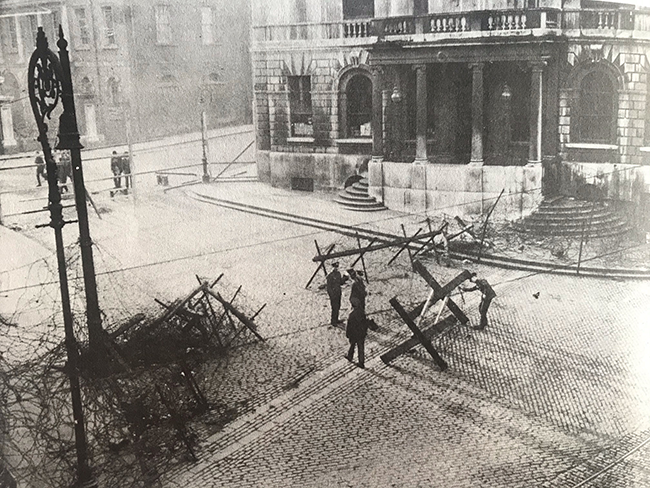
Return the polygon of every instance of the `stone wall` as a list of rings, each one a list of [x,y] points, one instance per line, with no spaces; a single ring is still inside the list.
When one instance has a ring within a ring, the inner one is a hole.
[[[342,188],[347,178],[355,174],[358,167],[369,156],[359,155],[350,155],[318,153],[311,154],[263,151],[257,150],[257,164],[259,180],[268,183],[275,187],[291,189],[293,178],[313,179],[314,190],[333,191]]]
[[[504,193],[494,211],[493,218],[497,220],[516,220],[529,214],[541,203],[542,197],[541,187],[542,171],[541,164],[513,167],[435,164],[418,165],[405,163],[371,162],[369,166],[370,194],[386,205],[389,209],[411,213],[443,213],[451,215],[470,216],[486,213],[494,204],[502,189]]]

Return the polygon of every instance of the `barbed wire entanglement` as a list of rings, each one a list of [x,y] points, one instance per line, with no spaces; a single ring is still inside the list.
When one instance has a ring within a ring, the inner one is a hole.
[[[85,317],[85,302],[80,258],[77,245],[69,245],[66,250],[75,335],[81,359],[80,378],[89,458],[101,487],[130,487],[155,486],[158,475],[177,462],[196,459],[195,449],[198,439],[193,420],[209,417],[211,426],[223,425],[236,416],[232,408],[221,403],[206,365],[227,361],[227,350],[261,340],[253,318],[262,304],[254,305],[240,288],[227,281],[225,277],[197,277],[196,287],[184,297],[167,301],[155,296],[148,284],[134,277],[99,276],[98,290],[107,308],[103,310],[105,337],[101,351],[89,351]],[[4,317],[0,327],[3,348],[0,360],[0,423],[1,433],[0,468],[6,467],[21,485],[37,487],[70,487],[76,477],[76,452],[68,367],[57,286],[51,285],[22,292],[14,317]],[[56,262],[52,259],[41,264],[38,274],[56,276]],[[100,245],[97,259],[114,261]]]

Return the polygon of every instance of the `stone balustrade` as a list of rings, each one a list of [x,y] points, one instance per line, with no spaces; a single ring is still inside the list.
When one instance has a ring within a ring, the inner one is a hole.
[[[650,13],[626,9],[586,9],[576,10],[538,9],[515,9],[495,11],[477,11],[460,13],[430,14],[423,16],[412,16],[375,19],[358,19],[335,22],[291,24],[253,27],[255,41],[266,41],[298,40],[383,37],[400,36],[424,33],[429,34],[498,32],[517,32],[533,29],[554,29],[610,32],[623,30],[650,31]]]

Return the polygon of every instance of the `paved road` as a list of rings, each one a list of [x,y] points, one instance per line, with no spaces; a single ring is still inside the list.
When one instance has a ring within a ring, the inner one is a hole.
[[[227,287],[243,285],[242,306],[268,305],[259,321],[259,331],[269,340],[240,349],[212,371],[216,386],[210,399],[238,407],[240,418],[202,441],[197,465],[181,464],[165,476],[165,486],[314,486],[571,487],[595,477],[582,486],[602,487],[647,486],[650,469],[647,440],[650,436],[650,363],[647,352],[650,341],[650,291],[645,283],[526,274],[471,266],[495,285],[498,296],[490,312],[491,327],[480,332],[454,325],[434,340],[434,345],[451,366],[442,374],[420,348],[385,367],[377,356],[409,335],[387,303],[393,295],[410,304],[426,296],[424,281],[408,272],[407,257],[387,268],[390,251],[374,253],[367,262],[371,276],[368,310],[375,313],[382,329],[369,337],[367,370],[359,370],[342,358],[347,346],[343,331],[326,326],[328,315],[326,296],[315,287],[303,289],[312,271],[313,239],[349,247],[356,244],[349,238],[195,202],[180,194],[158,191],[134,203],[128,198],[103,201],[104,218],[91,221],[103,307],[110,323],[151,304],[154,296],[172,300],[196,284],[194,274],[213,278],[225,271]],[[325,213],[330,202],[295,193],[284,200],[295,206],[316,205]],[[476,323],[478,297],[467,294],[455,298]],[[449,280],[459,270],[427,264],[439,281]],[[25,233],[50,247],[51,235],[30,228]],[[66,230],[67,241],[73,245],[76,233]]]

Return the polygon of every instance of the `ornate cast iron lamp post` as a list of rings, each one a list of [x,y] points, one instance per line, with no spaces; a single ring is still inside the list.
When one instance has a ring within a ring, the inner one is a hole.
[[[28,78],[29,97],[38,128],[39,138],[46,162],[49,197],[50,222],[48,225],[54,229],[59,277],[64,320],[65,342],[68,359],[67,371],[70,379],[77,460],[78,485],[84,487],[96,486],[88,463],[85,427],[79,379],[79,359],[77,343],[74,335],[62,231],[63,226],[67,223],[63,218],[61,200],[57,182],[57,168],[47,136],[48,127],[45,119],[50,119],[53,111],[62,97],[62,89],[71,89],[71,85],[64,83],[65,75],[58,58],[49,48],[43,29],[39,26],[36,49],[30,59]],[[77,182],[75,178],[75,192],[78,199]],[[85,190],[82,194],[85,209]]]

